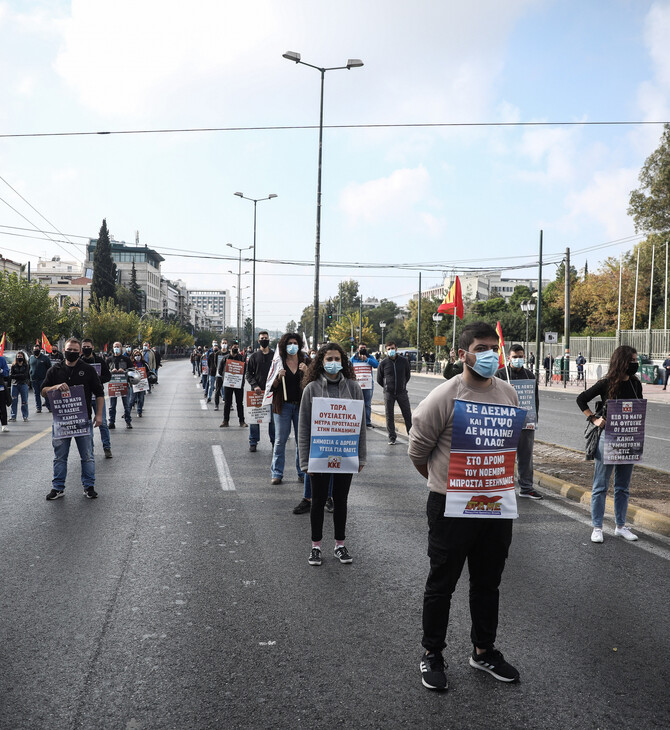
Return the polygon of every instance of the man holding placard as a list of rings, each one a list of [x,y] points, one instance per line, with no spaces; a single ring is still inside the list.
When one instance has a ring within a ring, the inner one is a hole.
[[[84,338],[82,341],[82,360],[93,367],[98,375],[103,386],[111,380],[111,374],[109,368],[105,359],[94,353],[94,345],[91,338]],[[107,419],[106,407],[104,397],[103,399],[102,419],[99,429],[105,458],[112,458],[111,445],[111,441]],[[92,404],[95,414],[97,402],[94,397]]]
[[[232,405],[233,395],[235,398],[240,427],[245,427],[243,396],[244,375],[246,360],[245,355],[240,354],[238,345],[234,344],[229,355],[222,360],[219,366],[218,375],[223,379],[224,401],[224,416],[220,427],[228,427],[230,413]]]
[[[255,351],[247,360],[246,373],[246,379],[251,389],[246,393],[247,403],[247,414],[252,408],[255,415],[260,415],[261,419],[249,417],[245,420],[249,423],[249,452],[256,452],[258,443],[260,439],[260,423],[268,423],[269,439],[274,448],[275,428],[270,405],[263,405],[264,397],[268,376],[275,352],[270,348],[269,332],[260,330],[258,338],[259,350]]]
[[[370,428],[374,427],[371,420],[371,405],[374,383],[373,370],[379,367],[379,361],[369,353],[365,343],[360,343],[357,353],[352,357],[351,362],[358,381],[363,393],[366,418],[366,427]]]
[[[99,427],[102,421],[102,411],[104,399],[104,389],[95,369],[81,359],[81,342],[75,338],[70,338],[65,345],[65,361],[54,364],[47,373],[43,382],[42,397],[49,398],[54,418],[53,433],[54,462],[52,488],[45,499],[52,501],[64,496],[65,482],[67,474],[67,463],[72,437],[75,439],[81,459],[81,477],[85,496],[90,499],[94,499],[98,496],[94,489],[95,479],[95,464],[93,456],[92,407],[91,399],[95,396],[96,410],[94,426]]]
[[[539,404],[539,396],[537,382],[532,372],[525,367],[525,355],[524,348],[518,344],[514,344],[509,349],[509,364],[497,371],[496,377],[506,381],[516,389],[520,406],[527,411],[526,420],[519,441],[517,449],[517,466],[519,490],[519,497],[535,500],[543,500],[543,495],[534,489],[534,474],[533,461],[534,435],[538,420]]]
[[[434,389],[421,403],[413,414],[408,453],[417,470],[427,479],[429,491],[427,510],[429,530],[428,549],[430,568],[424,595],[422,644],[425,650],[420,665],[423,685],[430,689],[445,690],[447,685],[443,656],[452,595],[467,559],[470,575],[470,600],[472,652],[469,662],[472,667],[485,671],[504,683],[518,681],[519,673],[495,647],[498,619],[499,586],[512,537],[512,519],[517,516],[514,486],[514,458],[516,445],[526,414],[518,405],[518,397],[513,387],[495,377],[499,362],[497,332],[488,323],[478,322],[465,327],[460,337],[458,355],[465,367],[463,372]]]

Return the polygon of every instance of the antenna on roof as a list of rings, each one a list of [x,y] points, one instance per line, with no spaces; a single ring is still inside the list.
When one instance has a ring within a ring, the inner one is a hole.
[[[135,235],[135,242],[136,246],[139,246],[139,230],[136,230]]]

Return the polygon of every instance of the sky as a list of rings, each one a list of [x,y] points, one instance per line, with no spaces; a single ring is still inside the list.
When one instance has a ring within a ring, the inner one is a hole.
[[[417,289],[420,269],[424,288],[442,283],[442,273],[475,267],[512,266],[502,277],[535,277],[540,229],[548,262],[543,278],[554,279],[556,264],[569,246],[573,265],[595,271],[600,261],[630,249],[637,238],[626,207],[644,159],[658,146],[662,125],[590,125],[600,121],[670,122],[670,0],[497,0],[459,1],[341,0],[332,4],[307,0],[190,0],[0,1],[0,254],[23,263],[53,256],[83,260],[85,237],[96,237],[104,217],[115,240],[140,241],[164,255],[163,276],[185,281],[191,289],[228,289],[236,296],[238,253],[225,246],[248,247],[253,243],[253,204],[234,195],[277,198],[258,203],[256,325],[280,330],[313,301],[318,135],[319,118],[320,72],[281,58],[286,51],[300,52],[303,61],[319,67],[344,66],[349,58],[362,59],[364,67],[325,73],[324,125],[323,144],[320,299],[335,295],[340,280],[356,278],[364,297],[389,298],[403,305]],[[67,132],[168,130],[226,128],[216,131],[58,136],[3,136]],[[242,276],[243,307],[250,312],[251,275]],[[33,229],[67,233],[61,247]],[[242,271],[251,270],[251,251],[243,251]]]

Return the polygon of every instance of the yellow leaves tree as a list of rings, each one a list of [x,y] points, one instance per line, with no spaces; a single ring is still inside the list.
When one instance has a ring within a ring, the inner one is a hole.
[[[360,322],[359,313],[357,311],[341,315],[338,320],[333,322],[327,329],[328,340],[338,342],[346,351],[352,344],[355,348],[359,342],[359,326]],[[377,338],[367,316],[363,315],[363,324],[362,341],[366,343],[371,343],[376,342]],[[354,342],[351,342],[351,336],[352,322]]]

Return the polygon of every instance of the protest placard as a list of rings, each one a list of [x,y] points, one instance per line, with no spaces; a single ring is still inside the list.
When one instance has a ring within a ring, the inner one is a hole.
[[[639,462],[642,458],[644,444],[646,411],[647,401],[643,399],[636,399],[632,400],[608,400],[604,443],[603,464],[630,464]]]
[[[535,395],[536,381],[533,379],[518,379],[514,380],[509,380],[509,384],[515,388],[519,399],[519,407],[527,411],[526,419],[524,423],[523,429],[528,430],[535,430],[537,427],[537,417]]]
[[[205,358],[204,360],[204,357],[201,363],[201,374],[203,375],[207,375],[209,374],[209,370],[208,365]]]
[[[245,364],[246,363],[228,358],[225,364],[224,371],[223,386],[230,388],[241,388],[243,385],[243,376]]]
[[[271,405],[263,405],[264,397],[264,393],[253,390],[247,390],[245,393],[245,421],[250,424],[259,424],[268,423],[272,420]]]
[[[308,471],[319,473],[357,473],[359,468],[358,450],[361,427],[363,420],[364,400],[334,399],[318,397],[312,400],[311,427],[311,438]]]
[[[447,485],[445,517],[498,518],[508,519],[517,517],[514,469],[516,450],[527,411],[516,406],[455,400],[450,458]]]
[[[142,378],[138,384],[133,384],[132,387],[133,392],[144,392],[149,390],[149,383],[147,377],[147,371],[146,367],[135,367],[134,369],[141,374]]]
[[[372,374],[372,367],[366,363],[356,363],[352,362],[353,367],[356,379],[363,390],[368,389],[372,389],[373,385]]]
[[[84,387],[80,385],[74,385],[68,391],[56,390],[48,392],[53,418],[53,439],[59,439],[90,434],[90,425]]]
[[[115,373],[111,375],[111,379],[108,384],[108,393],[109,397],[125,397],[128,393],[128,384],[125,373]]]
[[[95,370],[99,378],[101,375],[101,363],[95,362],[91,363],[89,363]]]

